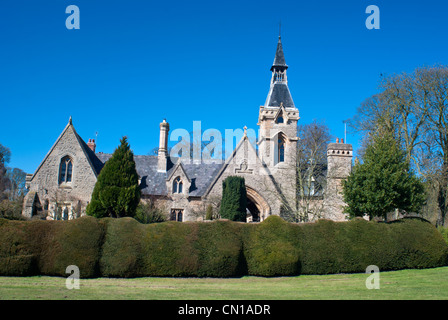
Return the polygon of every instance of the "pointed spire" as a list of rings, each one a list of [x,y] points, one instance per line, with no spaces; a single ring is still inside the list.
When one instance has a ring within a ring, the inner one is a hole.
[[[281,38],[281,34],[279,36],[276,53],[273,66],[270,69],[272,73],[271,84],[269,93],[265,103],[265,107],[280,107],[281,103],[286,108],[294,108],[295,106],[288,88],[287,73],[288,66],[286,65],[282,45]]]
[[[275,57],[274,62],[271,68],[271,72],[272,71],[275,69],[287,69],[288,67],[286,64],[282,46],[281,37],[280,33],[279,35],[278,42]]]
[[[72,116],[70,116],[69,121],[69,123],[67,124],[72,125]]]

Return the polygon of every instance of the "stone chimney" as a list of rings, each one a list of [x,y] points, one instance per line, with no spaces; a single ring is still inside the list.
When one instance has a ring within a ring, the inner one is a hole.
[[[88,143],[87,144],[88,147],[95,153],[96,146],[95,139],[89,139]]]
[[[165,118],[161,124],[160,122],[160,136],[159,140],[158,159],[158,172],[166,172],[167,170],[168,158],[168,145],[167,147],[168,141],[169,125],[166,121],[166,119]]]

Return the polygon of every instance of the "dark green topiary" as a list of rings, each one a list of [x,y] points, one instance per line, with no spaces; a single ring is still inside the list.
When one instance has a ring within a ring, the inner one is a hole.
[[[243,252],[243,243],[241,238],[243,231],[244,224],[227,221],[216,221],[209,223],[204,223],[198,224],[199,228],[198,239],[195,246],[198,251],[198,257],[199,267],[196,275],[203,277],[228,277],[241,276],[247,274],[247,268],[245,258]]]
[[[367,222],[363,218],[347,222],[335,222],[327,220],[321,220],[316,223],[301,226],[303,233],[300,243],[303,249],[302,254],[302,274],[326,274],[364,272],[368,265],[377,265],[381,271],[411,268],[428,268],[445,265],[448,254],[448,249],[440,234],[430,223],[411,219],[403,219],[396,222],[388,223]]]
[[[122,137],[120,146],[114,152],[111,158],[105,164],[99,175],[93,191],[91,201],[87,207],[87,214],[98,218],[107,217],[123,217],[127,216],[132,217],[134,216],[141,197],[141,193],[138,182],[138,175],[136,171],[133,153],[131,150],[126,137]]]
[[[248,271],[248,275],[269,276],[280,276],[297,275],[300,271],[300,239],[299,230],[297,226],[286,222],[281,218],[277,216],[270,216],[259,225],[251,224],[245,225],[243,234],[244,244],[244,253],[246,258]]]
[[[0,224],[0,275],[15,275],[19,276],[39,274],[43,275],[66,276],[66,268],[70,265],[76,265],[80,270],[80,276],[83,278],[99,276],[98,266],[104,234],[104,226],[100,221],[91,217],[85,217],[70,221],[44,221],[40,220],[28,221],[17,221]]]
[[[404,219],[390,223],[367,222],[361,218],[347,222],[336,222],[325,220],[307,224],[288,223],[276,216],[271,216],[259,224],[245,224],[228,221],[200,222],[167,222],[144,225],[132,218],[114,219],[96,219],[92,217],[84,217],[71,221],[8,221],[0,218],[0,276],[50,275],[66,277],[66,266],[75,265],[79,267],[82,278],[99,276],[120,277],[158,276],[211,277],[228,277],[245,275],[270,276],[288,276],[302,274],[323,274],[365,272],[367,265],[377,265],[381,271],[411,268],[427,268],[445,266],[448,262],[448,247],[443,238],[434,226],[420,219]]]
[[[222,197],[220,209],[220,214],[221,218],[230,220],[235,221],[240,221],[245,222],[247,213],[246,212],[247,202],[247,198],[244,178],[236,176],[229,176],[223,181],[222,188]]]
[[[98,265],[101,253],[101,246],[103,241],[105,229],[103,222],[92,217],[84,217],[69,221],[35,221],[35,223],[30,225],[28,232],[32,237],[40,235],[34,245],[40,254],[37,261],[40,272],[45,275],[66,276],[66,268],[70,265],[74,265],[78,267],[82,278],[89,278],[99,276],[99,267]]]
[[[36,267],[36,260],[38,257],[37,252],[33,251],[32,248],[27,241],[27,222],[9,221],[5,219],[0,219],[0,275],[5,276],[28,276],[38,274],[38,271]]]

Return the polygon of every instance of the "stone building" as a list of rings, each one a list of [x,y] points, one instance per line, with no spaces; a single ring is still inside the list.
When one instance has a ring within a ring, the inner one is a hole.
[[[273,214],[278,215],[284,212],[294,212],[300,200],[295,187],[297,180],[296,156],[297,142],[297,124],[300,118],[288,87],[287,69],[281,40],[279,36],[274,62],[271,68],[272,75],[268,95],[264,105],[260,106],[258,117],[259,135],[255,145],[249,138],[245,127],[243,136],[229,157],[223,161],[217,160],[186,160],[181,157],[171,157],[168,152],[169,124],[165,120],[160,124],[159,133],[160,137],[157,156],[135,155],[136,168],[139,175],[143,201],[151,200],[159,207],[163,209],[171,220],[186,221],[203,219],[207,205],[212,205],[217,210],[222,192],[222,182],[226,177],[237,175],[245,178],[248,203],[247,207],[248,221],[260,221]],[[29,191],[24,202],[23,215],[31,217],[42,207],[51,219],[71,219],[83,215],[88,204],[98,175],[111,154],[96,152],[95,140],[90,139],[86,144],[77,133],[71,119],[34,174],[27,176],[27,187]],[[352,151],[351,145],[337,142],[328,145],[328,168],[326,177],[327,183],[326,191],[323,197],[316,197],[315,204],[320,203],[326,210],[318,216],[335,220],[344,220],[345,216],[342,212],[343,201],[340,192],[342,179],[348,176],[351,169]]]

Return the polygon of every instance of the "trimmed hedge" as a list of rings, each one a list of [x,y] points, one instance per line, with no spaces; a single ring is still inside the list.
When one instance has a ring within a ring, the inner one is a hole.
[[[106,240],[103,246],[103,252],[100,263],[102,275],[112,277],[161,276],[181,276],[186,277],[190,276],[229,277],[245,274],[244,263],[242,259],[242,243],[240,237],[242,224],[233,223],[228,221],[218,221],[211,223],[168,222],[153,224],[141,224],[131,218],[124,218],[120,219],[107,219],[107,227]]]
[[[439,232],[431,224],[420,219],[404,219],[391,223],[368,222],[362,219],[345,222],[336,222],[324,220],[308,224],[297,224],[287,223],[277,216],[271,216],[259,224],[249,224],[226,221],[142,224],[131,218],[114,219],[110,218],[100,219],[85,217],[70,221],[11,221],[0,219],[0,275],[7,276],[45,275],[66,276],[65,270],[68,265],[78,265],[83,278],[102,276],[113,277],[167,276],[198,277],[230,277],[246,275],[267,276],[288,276],[302,274],[319,274],[365,272],[366,266],[375,265],[382,271],[409,268],[427,268],[448,265],[448,246]]]
[[[104,236],[104,225],[101,220],[90,217],[85,217],[68,222],[62,221],[11,221],[0,219],[0,275],[15,275],[19,276],[34,275],[66,276],[66,266],[73,265],[80,267],[80,276],[84,278],[99,276],[98,264]]]
[[[347,222],[335,222],[327,220],[321,220],[316,223],[302,226],[303,236],[301,243],[303,249],[301,273],[306,274],[323,274],[364,272],[368,265],[376,265],[381,271],[411,268],[429,268],[447,265],[448,249],[439,233],[430,223],[414,219],[404,219],[390,223],[384,223],[368,222],[360,218]]]
[[[244,256],[246,257],[248,272],[249,275],[267,276],[286,276],[300,274],[300,259],[301,255],[300,236],[298,225],[288,223],[278,216],[270,216],[262,224],[249,224],[245,226],[244,239]]]

